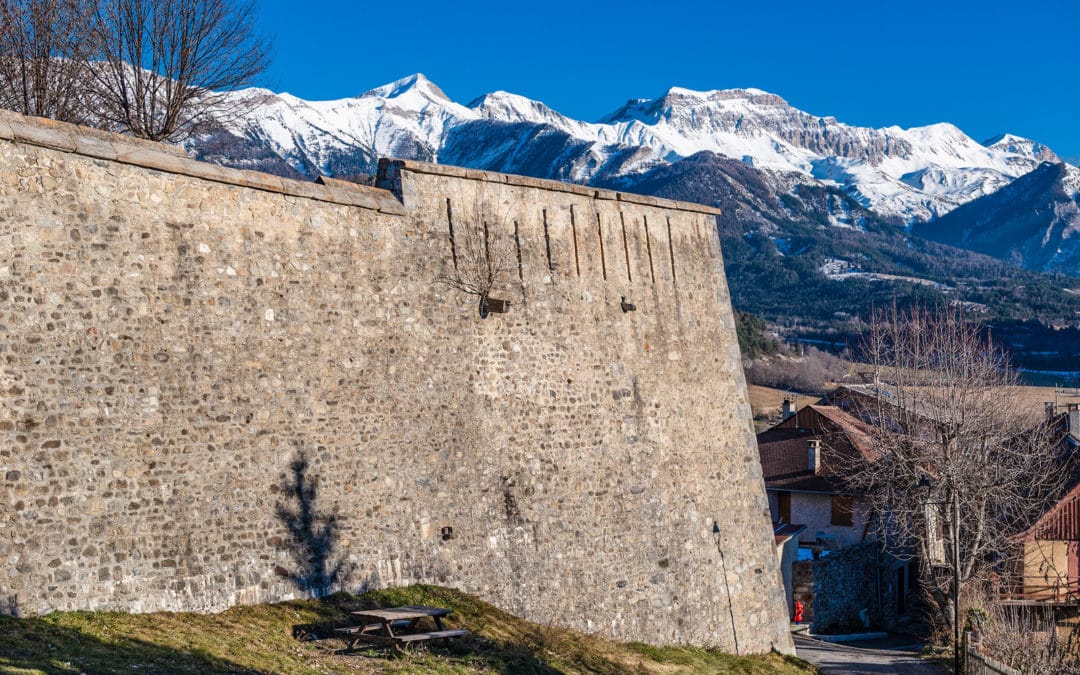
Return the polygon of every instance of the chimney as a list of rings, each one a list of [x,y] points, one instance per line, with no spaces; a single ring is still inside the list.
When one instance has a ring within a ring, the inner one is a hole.
[[[792,401],[788,398],[784,398],[782,405],[782,412],[781,421],[786,420],[791,417],[795,414],[795,408]]]
[[[1056,406],[1054,402],[1050,401],[1044,401],[1044,412],[1047,419],[1051,418],[1055,415],[1056,411]]]
[[[820,473],[821,463],[821,441],[818,439],[813,439],[809,441],[808,452],[808,468],[816,474]]]
[[[1074,403],[1069,403],[1067,406],[1067,413],[1068,433],[1075,439],[1080,441],[1080,404]]]

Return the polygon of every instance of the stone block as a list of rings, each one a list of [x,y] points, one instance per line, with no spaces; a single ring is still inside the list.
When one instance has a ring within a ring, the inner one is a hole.
[[[405,216],[409,214],[409,210],[403,205],[395,199],[392,198],[380,203],[379,210],[380,213],[397,216]]]
[[[234,184],[275,193],[288,193],[288,186],[292,181],[275,175],[259,172],[247,170],[235,170],[230,179]]]
[[[465,177],[472,180],[494,182],[505,182],[504,180],[500,180],[497,178],[501,174],[474,169],[465,169]]]
[[[74,139],[76,146],[75,152],[82,155],[100,159],[113,160],[117,160],[117,152],[111,140],[95,135],[84,135],[76,135]]]
[[[468,178],[470,170],[466,168],[446,165],[438,165],[429,163],[412,161],[404,161],[402,167],[406,170],[426,174],[457,177],[460,178]]]
[[[386,190],[321,176],[315,183],[324,185],[331,189],[338,203],[377,210],[383,210],[388,213],[402,212],[400,203]]]
[[[67,152],[75,151],[76,145],[68,128],[69,125],[56,125],[44,124],[42,120],[35,120],[31,118],[23,118],[21,119],[10,119],[8,123],[12,131],[13,140]]]
[[[116,152],[116,161],[128,164],[179,174],[185,174],[190,172],[190,160],[166,153],[161,152],[155,148],[147,148],[140,144],[130,143],[126,139],[113,142]]]
[[[285,191],[287,194],[314,199],[326,202],[335,202],[332,191],[324,186],[313,183],[293,180],[284,185]]]

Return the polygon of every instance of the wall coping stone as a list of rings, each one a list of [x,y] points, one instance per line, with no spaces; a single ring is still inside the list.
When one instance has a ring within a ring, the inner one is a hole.
[[[0,110],[0,139],[106,160],[232,185],[368,209],[395,215],[405,215],[407,211],[397,195],[386,189],[361,185],[337,179],[321,178],[315,182],[306,182],[255,171],[229,168],[192,159],[179,147],[44,118],[29,117],[12,111]],[[596,199],[631,203],[668,209],[718,215],[721,209],[692,203],[589,187],[570,183],[411,160],[383,158],[379,160],[380,185],[391,169],[533,188],[580,195]]]
[[[720,215],[721,209],[694,203],[595,188],[547,179],[541,179],[510,174],[506,174],[412,160],[382,158],[379,163],[378,184],[385,184],[394,171],[410,171],[415,173],[460,178],[518,186],[538,188],[551,191],[577,194],[601,200],[607,200],[638,204],[673,210],[696,212],[712,215]]]
[[[190,158],[182,148],[44,118],[28,117],[12,111],[0,110],[0,139],[111,161],[237,186],[373,210],[395,215],[406,215],[406,209],[389,191],[338,180],[331,186],[283,178],[270,174],[247,170],[228,168]]]

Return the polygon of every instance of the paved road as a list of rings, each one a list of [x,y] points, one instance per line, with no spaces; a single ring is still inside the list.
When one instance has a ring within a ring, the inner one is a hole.
[[[950,669],[940,664],[928,663],[920,659],[915,651],[871,649],[863,648],[849,644],[833,644],[795,634],[794,639],[799,657],[819,667],[823,673],[836,675],[886,673],[904,675],[927,674],[942,674],[951,673]]]

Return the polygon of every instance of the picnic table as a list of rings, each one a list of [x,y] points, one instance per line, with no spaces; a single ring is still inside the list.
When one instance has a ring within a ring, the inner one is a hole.
[[[443,608],[418,605],[411,606],[369,610],[353,611],[361,625],[334,629],[348,641],[348,649],[353,649],[358,642],[363,641],[379,645],[402,646],[409,643],[466,636],[470,631],[462,629],[446,629],[441,619],[452,612]],[[431,618],[435,626],[435,631],[416,631],[421,619]]]

